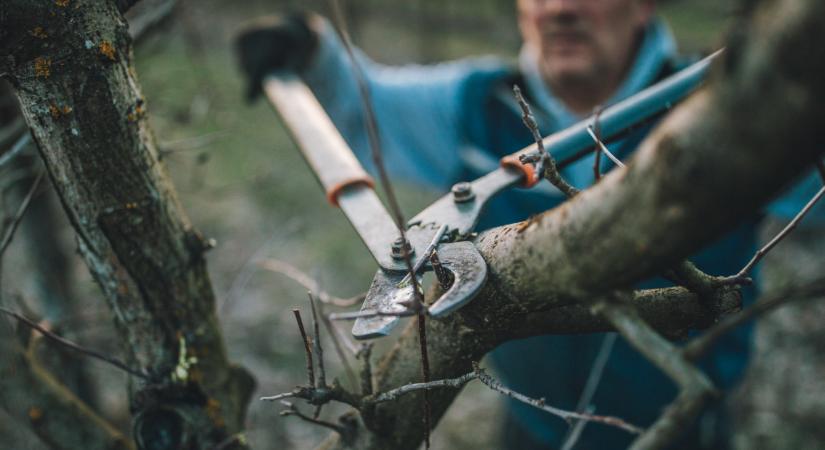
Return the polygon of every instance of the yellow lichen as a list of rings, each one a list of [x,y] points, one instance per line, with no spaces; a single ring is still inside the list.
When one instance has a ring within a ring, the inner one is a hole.
[[[63,115],[67,115],[72,112],[73,109],[67,105],[59,106],[54,103],[50,103],[48,107],[49,112],[52,117],[56,119]]]
[[[102,41],[98,46],[99,52],[108,58],[109,60],[114,61],[116,60],[115,54],[116,54],[114,46],[110,42],[106,41]]]
[[[127,113],[127,120],[131,122],[135,122],[144,116],[145,112],[144,103],[142,99],[138,99],[134,107],[130,108],[132,110]]]
[[[208,416],[212,421],[215,426],[219,427],[223,427],[225,423],[222,417],[220,408],[221,404],[217,399],[210,397],[207,401],[206,408],[206,412]]]
[[[55,4],[60,7],[66,7],[69,5],[70,1],[71,0],[55,0]]]
[[[33,36],[42,39],[49,37],[43,28],[38,26],[33,29],[30,33]]]
[[[172,370],[171,378],[174,382],[185,383],[189,380],[189,372],[198,361],[197,357],[193,356],[187,356],[187,348],[185,338],[179,334],[179,345],[180,343],[178,358],[179,360],[177,366]]]
[[[28,409],[28,415],[31,421],[36,422],[42,419],[44,414],[43,410],[41,408],[35,407],[34,406]]]
[[[51,59],[44,57],[37,57],[34,61],[34,71],[36,77],[41,77],[46,78],[50,76]]]

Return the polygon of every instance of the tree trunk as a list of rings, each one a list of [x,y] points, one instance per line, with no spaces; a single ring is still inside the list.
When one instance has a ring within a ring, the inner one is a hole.
[[[141,448],[209,448],[225,442],[242,429],[243,419],[253,382],[246,371],[229,363],[214,310],[214,296],[203,256],[210,245],[189,223],[159,160],[155,143],[145,118],[146,109],[132,65],[131,42],[124,19],[113,2],[86,0],[5,1],[0,8],[0,73],[5,72],[17,92],[21,107],[62,203],[77,234],[78,249],[110,305],[131,366],[148,374],[147,380],[135,380],[131,395],[134,437]]]

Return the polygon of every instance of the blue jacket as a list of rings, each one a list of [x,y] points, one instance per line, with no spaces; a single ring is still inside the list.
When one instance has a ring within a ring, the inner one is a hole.
[[[517,82],[531,102],[543,136],[582,120],[563,106],[541,79],[529,48],[523,49],[517,71],[494,58],[481,58],[424,66],[389,67],[375,63],[361,54],[357,55],[369,86],[378,123],[385,163],[395,177],[445,191],[456,181],[473,179],[497,168],[499,158],[532,143],[531,135],[522,123],[510,86]],[[510,342],[493,351],[492,359],[504,384],[529,396],[545,398],[550,405],[574,409],[602,338],[598,335],[583,336],[546,336]],[[599,388],[592,402],[599,414],[614,415],[643,426],[649,425],[676,395],[675,387],[665,376],[621,340],[614,347]],[[322,34],[318,52],[303,76],[368,171],[373,171],[355,75],[340,40],[328,25]],[[650,23],[628,74],[610,103],[626,98],[678,69],[675,43],[665,23],[657,20]],[[504,193],[490,204],[479,228],[514,222],[558,205],[564,197],[546,182],[529,191],[515,190]],[[729,274],[737,272],[754,253],[754,219],[690,259],[711,274]],[[701,364],[719,388],[729,388],[739,378],[746,363],[749,344],[749,329],[745,326],[723,340]],[[537,441],[557,447],[567,430],[567,423],[536,409],[514,401],[507,401],[514,422]],[[576,447],[600,449],[625,448],[633,436],[601,425],[590,425]],[[713,414],[706,414],[701,433],[692,433],[685,445],[695,448],[705,444],[718,447],[725,420],[715,420]],[[593,183],[592,155],[566,168],[562,174],[580,189]],[[632,151],[648,130],[641,130],[610,147],[622,159]],[[807,199],[797,197],[780,200],[772,208],[791,217]],[[608,158],[602,158],[603,172],[613,167]],[[653,279],[639,287],[654,287],[662,284]],[[748,288],[746,298],[754,296]]]

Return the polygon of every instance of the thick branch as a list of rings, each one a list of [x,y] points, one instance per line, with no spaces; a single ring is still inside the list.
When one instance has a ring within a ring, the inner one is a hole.
[[[428,331],[434,338],[430,340],[432,379],[456,378],[473,370],[472,363],[500,344],[509,340],[545,334],[568,334],[601,332],[614,330],[607,320],[592,313],[590,306],[577,304],[546,310],[522,310],[500,307],[495,320],[489,319],[491,313],[475,306],[493,307],[506,304],[505,296],[494,291],[499,281],[491,280],[487,289],[492,289],[492,296],[474,300],[471,305],[445,319],[428,321]],[[634,297],[633,302],[642,317],[659,331],[669,335],[682,335],[687,330],[711,326],[718,315],[733,311],[740,305],[739,293],[732,289],[725,290],[719,297],[720,303],[709,305],[683,287],[642,291]],[[408,411],[420,408],[422,398],[413,392],[394,401],[376,405],[377,411],[366,419],[369,430],[361,429],[351,447],[338,447],[338,438],[333,436],[328,448],[416,448],[415,442],[421,441],[420,421],[409,420]],[[418,344],[415,324],[411,322],[392,350],[385,355],[376,371],[376,392],[389,391],[417,379],[420,368],[417,362]],[[460,390],[446,389],[433,396],[433,417],[438,420]]]

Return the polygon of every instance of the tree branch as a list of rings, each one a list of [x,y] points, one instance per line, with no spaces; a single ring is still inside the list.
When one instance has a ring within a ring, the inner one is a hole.
[[[0,306],[0,312],[13,318],[22,324],[40,333],[40,334],[62,346],[89,357],[100,360],[129,374],[144,380],[149,380],[147,374],[143,373],[128,366],[124,363],[114,358],[96,351],[85,348],[51,332],[33,321],[20,314]]]
[[[820,278],[799,286],[790,286],[775,293],[770,294],[750,305],[738,313],[728,316],[722,321],[705,332],[692,340],[682,349],[685,359],[696,361],[709,351],[719,338],[741,325],[786,303],[793,301],[820,297],[825,294],[825,278]]]
[[[0,371],[3,375],[3,381],[0,385],[0,405],[22,424],[28,424],[34,432],[50,449],[69,450],[80,448],[106,448],[122,450],[135,450],[134,444],[111,424],[95,412],[38,363],[31,353],[24,350],[15,337],[5,333],[10,329],[4,324],[0,324]]]
[[[716,392],[714,386],[704,373],[685,359],[675,346],[664,339],[645,323],[632,308],[614,301],[602,301],[596,308],[616,327],[619,332],[632,346],[672,379],[680,389],[679,394],[652,426],[633,442],[630,448],[634,450],[644,450],[664,448],[671,443],[689,427],[706,403]]]
[[[589,310],[587,305],[613,290],[626,287],[680,261],[749,216],[812,163],[822,153],[825,131],[816,121],[825,115],[825,85],[820,81],[825,73],[825,48],[817,43],[825,28],[825,4],[815,0],[763,2],[750,26],[747,40],[732,42],[713,83],[672,112],[641,146],[627,168],[614,171],[561,206],[519,226],[510,225],[482,233],[475,242],[489,266],[487,285],[473,302],[443,320],[429,320],[432,377],[436,379],[457,377],[470,370],[470,363],[508,339],[530,335],[523,327],[537,325],[531,318],[541,315],[558,320],[529,332],[582,332],[596,321],[577,316],[583,323],[561,322],[557,317]],[[383,448],[415,448],[420,441],[420,424],[405,419],[405,412],[420,405],[416,393],[378,406],[373,423],[358,432],[356,447],[360,449]],[[379,391],[406,383],[417,371],[413,364],[417,350],[415,334],[408,328],[379,364],[374,377]],[[433,401],[433,417],[439,419],[456,393],[443,391]],[[680,397],[666,417],[687,417],[698,409]],[[655,328],[661,326],[662,317],[641,307],[638,314]],[[741,111],[748,111],[748,120],[742,120]],[[335,442],[327,442],[327,448],[337,448]],[[704,317],[716,315],[704,309]],[[660,309],[664,316],[674,312]],[[716,291],[732,295],[723,288]]]
[[[617,427],[630,433],[639,434],[644,431],[640,428],[626,422],[619,418],[606,416],[598,416],[590,414],[562,410],[546,404],[544,399],[534,399],[504,387],[501,383],[491,377],[475,363],[474,369],[479,380],[491,389],[522,402],[554,415],[566,421],[579,420],[583,421],[596,422],[606,425]]]

